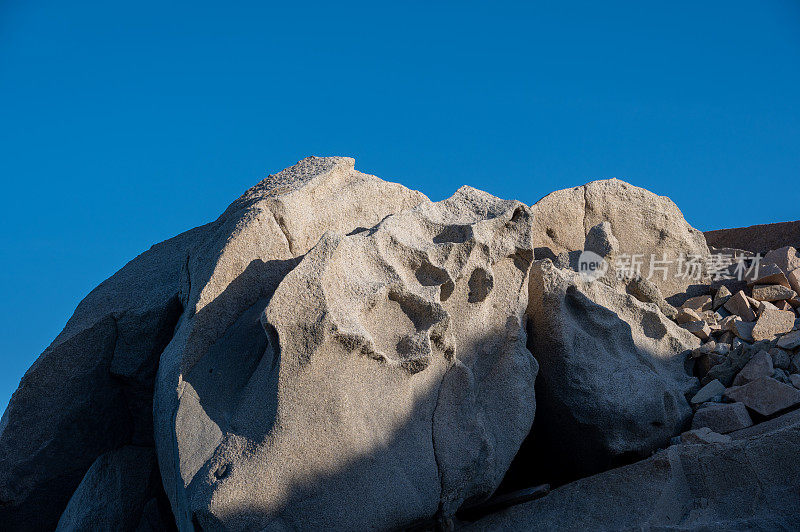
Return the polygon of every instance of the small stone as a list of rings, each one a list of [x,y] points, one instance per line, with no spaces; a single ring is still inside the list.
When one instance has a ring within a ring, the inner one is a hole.
[[[796,292],[789,288],[777,284],[775,285],[757,285],[753,287],[753,298],[759,301],[770,301],[768,302],[791,299],[797,296]]]
[[[691,309],[700,312],[708,310],[713,310],[713,301],[711,295],[703,295],[690,298],[680,307],[686,309]]]
[[[775,264],[762,261],[758,267],[758,272],[754,272],[747,277],[748,285],[773,285],[778,284],[790,289],[790,285],[786,276],[782,270]]]
[[[727,287],[723,285],[719,289],[714,297],[713,302],[713,307],[715,310],[721,307],[732,297],[732,293]]]
[[[761,378],[772,376],[774,369],[771,356],[765,351],[757,352],[737,375],[733,382],[733,386],[740,386]]]
[[[767,340],[771,340],[777,336],[792,331],[796,315],[792,312],[777,310],[766,310],[759,318],[752,330],[752,336],[755,341]]]
[[[697,375],[704,378],[709,372],[714,367],[725,362],[726,356],[713,353],[707,354],[697,353],[696,366]]]
[[[784,349],[792,350],[800,347],[800,330],[796,330],[785,335],[778,339],[777,343],[777,347]]]
[[[728,355],[730,351],[730,345],[726,343],[717,343],[715,347],[713,352],[719,355]]]
[[[789,372],[793,374],[800,374],[800,353],[793,355],[791,362],[790,363]]]
[[[793,307],[789,303],[787,300],[783,300],[774,302],[775,309],[786,311],[793,311]]]
[[[791,376],[790,374],[790,379],[794,387],[800,389],[800,374],[792,374]]]
[[[754,342],[753,331],[756,324],[753,322],[748,322],[740,320],[736,320],[734,323],[733,331],[736,336],[742,340],[750,343]]]
[[[703,444],[728,443],[732,440],[730,436],[717,433],[706,427],[702,428],[696,429],[685,432],[681,435],[682,442],[688,444]]]
[[[791,246],[787,246],[769,252],[762,258],[763,262],[772,263],[778,266],[784,273],[788,273],[800,267],[800,256],[795,248]]]
[[[704,341],[708,340],[710,337],[712,332],[709,326],[705,322],[701,320],[702,321],[694,321],[681,324],[681,328],[682,327],[692,333],[699,338]]]
[[[791,381],[787,372],[782,369],[775,368],[771,377],[776,380],[783,383],[788,385],[792,385]]]
[[[784,370],[788,370],[791,362],[791,356],[786,350],[776,347],[772,348],[768,351],[772,359],[773,363],[773,367],[779,368]]]
[[[692,423],[692,429],[708,428],[717,433],[724,434],[745,428],[753,425],[752,420],[744,404],[739,402],[734,403],[716,404],[709,404],[699,409],[695,414]]]
[[[701,354],[706,354],[711,353],[715,350],[716,346],[716,342],[712,341],[714,340],[709,340],[709,341],[701,345],[698,349],[699,350]]]
[[[696,405],[708,401],[713,397],[724,393],[726,389],[724,385],[718,380],[714,379],[700,389],[691,399],[691,404]]]
[[[724,308],[748,322],[755,321],[756,317],[748,301],[747,297],[743,291],[739,291],[724,304]]]
[[[787,385],[769,377],[765,377],[751,382],[745,385],[733,387],[726,390],[724,397],[732,401],[744,403],[747,408],[763,416],[768,416],[796,405],[800,404],[800,390]]]
[[[682,308],[678,310],[676,318],[676,323],[681,324],[686,323],[694,321],[701,321],[702,318],[700,316],[695,310]]]
[[[735,338],[733,333],[729,330],[722,329],[725,331],[718,339],[718,344],[726,344],[730,346],[731,346],[734,339]]]

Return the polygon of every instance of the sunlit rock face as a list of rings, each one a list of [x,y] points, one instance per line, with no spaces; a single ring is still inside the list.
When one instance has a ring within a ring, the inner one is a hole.
[[[447,201],[424,204],[385,219],[374,228],[346,235],[329,232],[281,282],[261,318],[268,340],[265,354],[236,395],[241,399],[231,408],[222,439],[186,490],[195,521],[205,528],[270,529],[329,527],[337,529],[392,528],[442,512],[450,515],[467,499],[491,495],[533,422],[536,363],[525,347],[526,281],[531,258],[530,214],[526,206],[465,187]]]
[[[592,181],[581,186],[554,192],[544,197],[533,206],[534,218],[534,247],[538,249],[537,258],[546,258],[547,252],[554,255],[584,249],[585,240],[592,227],[603,222],[608,223],[619,244],[619,254],[636,263],[645,277],[649,277],[671,304],[680,304],[688,297],[702,293],[703,285],[707,279],[706,262],[710,254],[703,234],[687,223],[678,207],[668,198],[617,179]]]

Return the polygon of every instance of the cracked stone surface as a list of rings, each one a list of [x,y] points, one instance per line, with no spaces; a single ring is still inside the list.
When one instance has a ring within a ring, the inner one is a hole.
[[[696,283],[686,278],[676,276],[678,266],[676,262],[679,256],[696,256],[703,264],[709,256],[709,251],[702,233],[689,225],[676,205],[668,198],[616,179],[593,181],[581,186],[554,192],[546,196],[534,205],[534,246],[537,250],[537,258],[548,258],[541,252],[546,247],[554,257],[564,252],[583,250],[586,238],[593,226],[607,221],[618,242],[618,253],[630,256],[641,255],[643,277],[649,277],[651,265],[654,273],[651,279],[670,304],[678,306],[689,297],[698,295]],[[666,276],[660,268],[664,266],[651,259],[662,260],[665,256],[671,263],[667,265]]]

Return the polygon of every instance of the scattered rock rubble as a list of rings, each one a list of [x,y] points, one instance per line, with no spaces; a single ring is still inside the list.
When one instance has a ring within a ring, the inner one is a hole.
[[[762,259],[749,255],[749,273],[744,286],[733,294],[726,284],[708,287],[710,293],[687,300],[678,310],[675,321],[700,339],[704,343],[691,352],[695,375],[701,379],[702,386],[693,396],[690,402],[695,411],[692,423],[692,434],[685,433],[681,439],[718,441],[705,433],[698,435],[695,431],[708,429],[719,434],[726,434],[764,421],[800,405],[800,283],[800,254],[791,246],[768,252]]]

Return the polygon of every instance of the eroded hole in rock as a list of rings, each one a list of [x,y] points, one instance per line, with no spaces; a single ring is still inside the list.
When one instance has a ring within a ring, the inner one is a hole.
[[[369,307],[365,314],[363,325],[368,330],[379,356],[374,357],[396,362],[409,371],[416,372],[428,366],[432,352],[431,344],[428,334],[432,326],[440,319],[431,303],[422,300],[408,293],[390,288],[385,299],[379,300]]]
[[[468,301],[471,303],[481,302],[485,299],[491,291],[494,285],[494,280],[491,272],[483,268],[476,268],[471,275],[468,283],[469,289]]]
[[[465,243],[473,237],[473,231],[471,225],[448,225],[433,238],[433,242],[437,244],[452,243]]]

